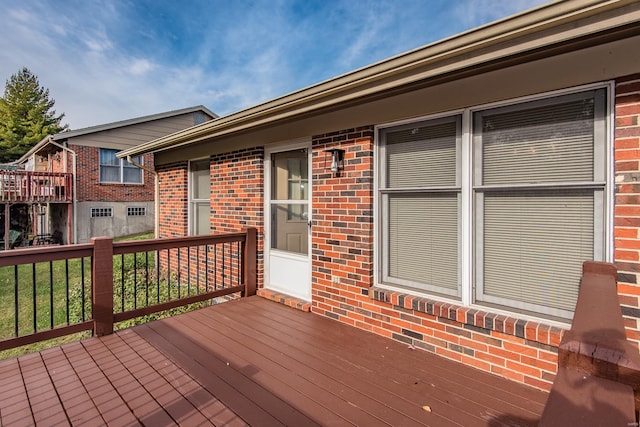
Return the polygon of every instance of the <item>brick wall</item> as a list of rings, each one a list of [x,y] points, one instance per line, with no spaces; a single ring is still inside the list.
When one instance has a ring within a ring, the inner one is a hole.
[[[638,322],[640,315],[640,289],[638,278],[640,270],[640,73],[616,80],[615,130],[615,186],[616,190],[615,203],[615,262],[618,269],[618,291],[627,330],[627,336],[637,347],[640,342],[640,326]]]
[[[258,287],[263,287],[263,275],[264,191],[264,147],[256,147],[212,156],[210,165],[211,181],[211,194],[210,198],[211,214],[211,233],[218,233],[237,232],[246,227],[256,227],[258,231],[258,254],[257,279]]]
[[[93,147],[74,145],[70,144],[69,148],[75,151],[77,155],[77,198],[79,202],[88,201],[129,201],[134,202],[154,200],[154,178],[153,173],[143,172],[144,184],[104,184],[99,182],[99,148]],[[143,160],[144,164],[152,167],[154,163],[152,154],[145,154]],[[71,165],[69,162],[69,171],[71,171]]]
[[[345,314],[340,304],[339,292],[332,281],[336,280],[347,287],[362,288],[369,288],[373,282],[373,127],[364,127],[327,134],[314,136],[312,140],[312,216],[313,220],[312,235],[312,294],[314,311],[336,318],[340,314]],[[330,154],[323,151],[332,148],[345,149],[344,169],[336,177],[328,170],[331,160]]]
[[[174,164],[161,166],[157,168],[159,183],[159,209],[158,216],[160,237],[182,237],[188,235],[188,165],[186,161]]]

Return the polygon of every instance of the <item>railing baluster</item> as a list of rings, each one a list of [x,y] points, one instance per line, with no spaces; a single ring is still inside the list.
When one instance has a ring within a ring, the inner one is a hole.
[[[69,266],[68,259],[65,259],[65,277],[66,299],[66,322],[68,326],[70,324],[69,301],[70,297],[69,290]]]
[[[54,300],[53,277],[53,262],[49,260],[49,280],[50,308],[49,306],[50,312],[50,328],[54,328]]]
[[[226,251],[226,243],[223,243],[222,246],[222,289],[224,289],[226,284],[226,278],[225,271],[226,265],[225,267]]]
[[[171,249],[167,250],[167,285],[168,291],[167,300],[171,299],[170,294],[171,296],[171,276],[170,278],[171,270],[170,255]]]
[[[138,297],[137,290],[137,253],[133,253],[134,267],[134,309],[137,309],[137,295]]]
[[[82,321],[86,320],[85,306],[86,302],[85,289],[85,270],[84,257],[80,257],[81,269],[81,289],[82,301],[81,305]]]
[[[149,256],[149,252],[145,250],[145,305],[149,307]]]
[[[191,273],[190,263],[191,259],[190,252],[190,247],[187,247],[187,295],[190,295],[190,291]]]
[[[34,333],[37,332],[37,300],[36,277],[36,264],[32,262],[32,280],[33,302],[33,329]]]
[[[218,288],[217,280],[218,272],[217,257],[218,249],[218,245],[217,243],[213,245],[214,247],[214,289],[217,290]]]
[[[125,272],[125,254],[121,254],[121,308],[122,312],[126,311],[125,304],[125,278],[124,280]]]
[[[209,290],[208,283],[208,272],[209,268],[208,263],[208,251],[209,245],[205,245],[205,292]]]
[[[14,310],[14,335],[17,337],[19,334],[19,287],[18,282],[19,284],[19,278],[18,265],[15,265],[14,268]]]
[[[177,296],[179,300],[181,296],[181,267],[180,259],[181,249],[183,248],[178,248],[177,251]]]
[[[157,291],[156,295],[157,303],[161,302],[160,301],[160,263],[159,250],[156,250],[155,257],[156,257],[155,261],[156,265],[156,273]]]

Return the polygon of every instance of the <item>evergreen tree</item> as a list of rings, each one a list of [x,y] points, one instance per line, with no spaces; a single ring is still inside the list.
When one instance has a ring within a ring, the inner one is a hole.
[[[68,128],[68,125],[60,125],[65,113],[58,116],[53,108],[55,101],[49,98],[49,90],[40,86],[38,79],[30,70],[25,67],[6,81],[4,96],[0,100],[0,163],[16,160],[46,136],[57,133]]]

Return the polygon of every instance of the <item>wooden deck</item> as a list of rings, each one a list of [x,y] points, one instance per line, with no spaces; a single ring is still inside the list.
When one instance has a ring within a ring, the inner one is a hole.
[[[338,425],[520,426],[536,424],[547,398],[547,394],[401,344],[310,313],[306,313],[257,297],[250,297],[120,331],[114,335],[91,339],[0,362],[0,421],[1,426],[22,425],[107,425],[111,426],[226,425],[279,426]]]

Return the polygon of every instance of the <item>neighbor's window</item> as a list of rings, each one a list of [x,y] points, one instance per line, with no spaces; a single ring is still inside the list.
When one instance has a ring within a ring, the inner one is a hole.
[[[146,207],[142,207],[131,206],[127,207],[127,216],[146,216]]]
[[[508,309],[571,319],[577,298],[582,261],[605,259],[606,165],[607,142],[606,119],[606,89],[599,89],[485,109],[466,110],[461,117],[471,124],[460,145],[460,116],[387,128],[380,131],[381,150],[379,195],[382,221],[381,279],[384,283],[464,299],[465,303],[499,306]],[[459,181],[460,158],[470,158],[470,179]],[[459,255],[463,250],[470,255],[463,261]],[[469,203],[459,203],[466,196]]]
[[[205,160],[191,161],[189,165],[189,219],[190,235],[201,235],[210,233],[210,163],[208,159]]]
[[[92,218],[105,217],[113,217],[113,208],[111,207],[92,207],[91,210],[90,215]]]
[[[104,149],[100,149],[100,182],[105,183],[122,183],[141,184],[143,181],[142,169],[139,168],[128,162],[124,159],[119,159],[115,156],[118,150]],[[137,156],[132,159],[137,163],[142,164],[142,156]]]

